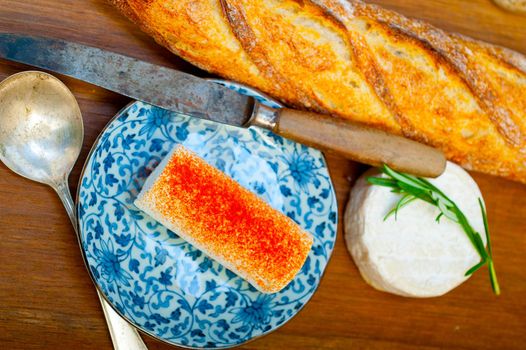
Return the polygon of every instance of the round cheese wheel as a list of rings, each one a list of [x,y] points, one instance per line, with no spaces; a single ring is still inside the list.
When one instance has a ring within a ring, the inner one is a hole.
[[[435,219],[440,214],[438,208],[418,199],[400,209],[396,219],[394,215],[384,220],[385,216],[396,204],[402,195],[393,193],[389,188],[367,184],[367,176],[380,176],[378,170],[372,169],[359,178],[352,190],[344,219],[344,225],[346,244],[363,278],[376,289],[404,296],[419,297],[431,297],[443,295],[469,278],[465,276],[467,270],[481,260],[460,225],[443,216],[438,223]],[[477,185],[467,172],[455,164],[448,162],[445,172],[439,178],[429,180],[456,203],[485,242],[483,221],[478,201],[482,196]]]

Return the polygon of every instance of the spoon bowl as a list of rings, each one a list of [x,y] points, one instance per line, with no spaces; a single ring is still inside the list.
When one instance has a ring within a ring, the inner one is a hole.
[[[16,173],[29,179],[49,185],[57,192],[78,235],[77,217],[68,184],[69,174],[79,155],[83,141],[84,132],[81,112],[73,94],[60,80],[47,73],[35,71],[28,71],[13,75],[0,83],[0,159],[5,165]],[[148,350],[136,329],[119,316],[97,290],[114,344],[115,350]]]
[[[81,113],[75,98],[69,89],[58,79],[46,73],[33,71],[19,73],[11,76],[0,83],[0,160],[13,171],[29,179],[50,185],[55,188],[62,182],[66,180],[81,150],[84,132]]]

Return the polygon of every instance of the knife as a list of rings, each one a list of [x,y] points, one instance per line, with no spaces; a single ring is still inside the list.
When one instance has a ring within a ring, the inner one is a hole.
[[[26,64],[69,76],[171,111],[239,127],[258,126],[295,141],[327,151],[337,152],[347,158],[374,166],[388,165],[396,170],[428,177],[436,177],[444,171],[446,163],[443,153],[438,150],[411,140],[339,118],[315,113],[284,108],[278,109],[267,107],[251,97],[240,94],[218,84],[189,74],[97,48],[55,39],[6,33],[1,33],[0,38],[0,58]]]

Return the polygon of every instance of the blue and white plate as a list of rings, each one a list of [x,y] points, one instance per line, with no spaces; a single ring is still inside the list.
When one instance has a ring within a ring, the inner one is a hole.
[[[317,287],[331,255],[336,237],[337,209],[335,195],[323,155],[318,151],[285,139],[258,128],[240,129],[172,113],[141,102],[135,102],[124,109],[106,126],[93,147],[84,168],[78,194],[78,209],[81,247],[90,273],[99,288],[118,312],[139,329],[161,340],[179,346],[197,348],[226,348],[238,345],[275,330],[294,316],[311,298]],[[315,236],[313,247],[302,269],[290,284],[281,292],[268,295],[258,292],[244,280],[217,263],[136,208],[133,202],[148,175],[168,152],[179,143],[191,149],[294,220]],[[223,82],[228,87],[257,97],[261,100],[266,98],[247,88]]]

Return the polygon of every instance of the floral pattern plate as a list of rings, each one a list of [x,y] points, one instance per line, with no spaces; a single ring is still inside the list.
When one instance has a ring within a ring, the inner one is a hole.
[[[334,191],[324,159],[321,152],[290,141],[258,128],[240,129],[177,114],[140,102],[135,102],[116,115],[103,131],[92,148],[81,177],[78,194],[78,209],[81,246],[86,264],[95,283],[116,311],[141,330],[163,341],[180,346],[194,348],[226,348],[238,345],[274,330],[288,321],[306,304],[316,290],[333,249],[336,236],[337,209]],[[301,271],[285,289],[276,294],[262,294],[236,275],[217,263],[136,208],[133,202],[146,178],[166,154],[178,143],[185,145],[294,220],[315,236],[314,245]],[[275,107],[280,106],[252,90],[232,83],[220,82],[230,88],[255,97]]]

